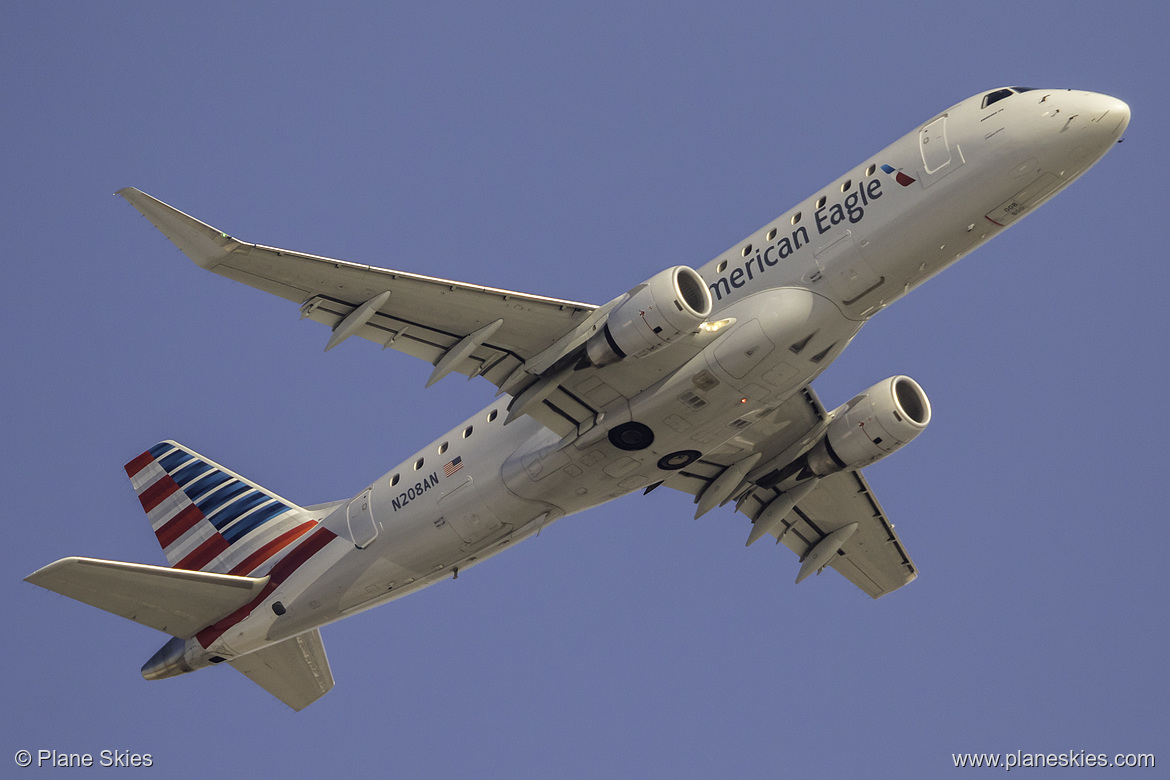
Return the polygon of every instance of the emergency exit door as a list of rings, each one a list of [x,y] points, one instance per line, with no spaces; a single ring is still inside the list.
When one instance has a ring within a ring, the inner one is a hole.
[[[357,497],[351,500],[347,508],[347,519],[351,539],[357,548],[365,548],[377,538],[378,531],[372,512],[371,489],[367,489]]]

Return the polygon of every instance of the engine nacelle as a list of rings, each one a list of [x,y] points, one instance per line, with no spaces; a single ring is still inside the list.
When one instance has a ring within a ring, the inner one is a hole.
[[[806,455],[808,469],[818,478],[842,471],[855,470],[869,465],[901,448],[925,429],[931,418],[930,402],[922,389],[911,377],[894,376],[876,384],[838,409],[824,437]]]
[[[604,366],[629,357],[639,357],[673,342],[684,334],[693,330],[709,316],[713,306],[711,293],[699,273],[686,266],[678,266],[662,271],[626,293],[625,299],[610,312],[602,328],[587,341],[586,350],[590,362],[597,366]]]

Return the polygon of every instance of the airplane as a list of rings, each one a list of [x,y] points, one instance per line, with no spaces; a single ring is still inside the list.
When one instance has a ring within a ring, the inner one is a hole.
[[[931,404],[918,382],[901,374],[880,381],[836,409],[827,411],[810,385],[876,313],[1031,212],[1079,177],[1120,140],[1130,121],[1129,106],[1115,97],[1084,91],[1003,87],[967,98],[925,122],[702,266],[667,268],[601,306],[440,279],[240,241],[132,187],[118,193],[200,267],[294,302],[303,317],[329,326],[327,352],[354,335],[430,362],[428,387],[454,373],[483,378],[499,388],[494,402],[421,448],[350,498],[302,507],[174,441],[160,441],[124,467],[169,563],[168,567],[69,556],[39,569],[25,580],[171,635],[141,669],[150,681],[227,662],[295,711],[310,705],[335,684],[319,628],[454,577],[569,515],[639,490],[670,488],[694,495],[696,518],[730,502],[746,519],[748,546],[769,535],[800,556],[797,584],[831,567],[875,600],[913,581],[919,573],[860,470],[908,444],[930,424]]]

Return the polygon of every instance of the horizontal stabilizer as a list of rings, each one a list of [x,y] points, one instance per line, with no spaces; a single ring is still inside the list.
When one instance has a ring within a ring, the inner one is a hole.
[[[231,660],[232,666],[297,712],[306,707],[333,688],[334,682],[319,630],[311,631]]]
[[[256,578],[191,571],[148,565],[79,557],[68,557],[48,565],[24,578],[28,582],[177,637],[188,639],[204,628],[229,615],[255,598],[268,582],[269,577]]]

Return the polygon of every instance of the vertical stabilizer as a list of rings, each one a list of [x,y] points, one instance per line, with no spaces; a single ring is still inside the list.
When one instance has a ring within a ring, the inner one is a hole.
[[[129,462],[125,469],[171,567],[244,576],[266,571],[277,554],[311,530],[317,523],[306,510],[173,441],[163,441]]]

